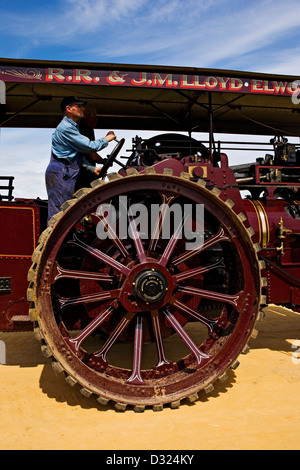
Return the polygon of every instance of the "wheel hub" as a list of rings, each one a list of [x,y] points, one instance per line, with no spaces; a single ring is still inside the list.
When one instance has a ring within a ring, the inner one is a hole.
[[[148,303],[154,303],[159,301],[163,299],[166,294],[168,290],[168,283],[166,277],[160,272],[154,269],[146,269],[137,274],[137,275],[134,279],[132,286],[133,293],[136,299]]]

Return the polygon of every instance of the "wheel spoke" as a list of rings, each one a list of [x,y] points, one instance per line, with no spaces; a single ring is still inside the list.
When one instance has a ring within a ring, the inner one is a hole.
[[[166,318],[171,325],[191,351],[194,355],[196,359],[197,365],[199,366],[203,360],[207,359],[210,357],[208,355],[200,351],[196,344],[194,343],[190,337],[185,331],[181,325],[177,320],[173,314],[166,308],[163,311]]]
[[[155,251],[157,246],[158,241],[161,235],[163,225],[167,214],[171,203],[177,196],[168,196],[165,194],[161,194],[162,202],[156,222],[155,226],[151,235],[151,238],[149,244],[149,251]]]
[[[187,270],[180,273],[172,276],[173,279],[175,283],[181,282],[188,279],[193,278],[198,275],[203,274],[217,268],[225,268],[225,264],[224,263],[223,258],[218,261],[209,265]]]
[[[62,268],[58,263],[55,263],[55,265],[53,271],[53,276],[54,282],[58,280],[59,279],[64,278],[86,280],[92,280],[108,282],[112,282],[114,279],[114,277],[106,273],[101,273],[82,271],[71,270]]]
[[[228,303],[234,306],[239,312],[243,299],[244,299],[244,295],[243,291],[241,291],[235,295],[231,295],[217,292],[214,292],[187,286],[178,286],[178,291],[190,294],[194,296],[207,298],[212,300],[217,301]]]
[[[121,240],[118,236],[114,229],[107,219],[107,218],[96,213],[92,214],[97,217],[104,227],[105,227],[109,237],[117,248],[118,248],[121,254],[125,257],[130,257],[130,255],[127,249]]]
[[[117,298],[118,297],[120,293],[120,289],[114,289],[114,290],[97,293],[89,294],[81,296],[71,298],[67,298],[59,297],[58,298],[61,308],[63,308],[70,305],[78,305],[78,304],[94,302],[100,301]]]
[[[134,242],[138,257],[140,263],[143,263],[147,261],[147,257],[144,248],[141,237],[136,225],[134,218],[129,216],[130,228],[130,235]]]
[[[81,332],[74,337],[65,337],[64,339],[76,353],[78,352],[82,343],[96,328],[100,326],[102,322],[108,318],[114,310],[112,304],[98,314]]]
[[[178,225],[169,241],[161,258],[159,262],[160,266],[166,266],[168,262],[181,235],[182,229],[188,217],[189,216],[186,216],[183,221],[181,221]]]
[[[142,349],[143,327],[143,317],[139,314],[136,319],[136,323],[134,341],[133,364],[132,374],[126,382],[135,385],[140,385],[144,383],[144,381],[141,376],[141,369]]]
[[[170,304],[184,312],[189,314],[208,327],[209,331],[213,331],[212,330],[214,326],[217,322],[216,320],[211,320],[205,317],[201,314],[184,303],[174,297],[172,297],[169,302]]]
[[[156,347],[157,351],[158,361],[155,367],[156,369],[161,368],[163,368],[168,365],[172,364],[171,362],[166,359],[165,354],[160,324],[158,311],[156,310],[151,312],[151,314],[153,329],[155,340]]]
[[[203,251],[217,243],[221,242],[222,241],[229,241],[229,239],[225,234],[224,230],[221,226],[220,228],[216,235],[213,236],[196,246],[194,249],[185,251],[184,253],[180,255],[173,259],[172,263],[175,267],[176,266],[183,262],[186,262],[187,260]]]
[[[103,346],[99,351],[94,353],[93,356],[95,358],[100,359],[105,363],[107,363],[107,355],[109,351],[118,338],[125,329],[129,324],[133,318],[135,314],[131,312],[127,312],[127,313],[122,319],[112,333]]]
[[[71,239],[68,243],[77,245],[78,246],[82,248],[96,258],[115,269],[123,274],[127,276],[128,275],[130,270],[125,266],[119,262],[107,255],[101,251],[86,244],[82,241],[78,239],[78,238],[74,233],[72,241]]]

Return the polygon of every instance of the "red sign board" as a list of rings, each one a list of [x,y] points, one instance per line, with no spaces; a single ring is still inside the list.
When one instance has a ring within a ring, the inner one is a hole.
[[[253,78],[241,78],[218,75],[207,75],[168,73],[163,73],[144,71],[137,72],[121,70],[112,70],[76,69],[52,67],[42,68],[32,68],[0,66],[0,80],[7,82],[21,82],[92,85],[128,87],[171,88],[183,90],[196,90],[230,92],[235,92],[249,94],[261,94],[286,96],[290,96],[300,89],[298,80],[291,82],[285,80]]]

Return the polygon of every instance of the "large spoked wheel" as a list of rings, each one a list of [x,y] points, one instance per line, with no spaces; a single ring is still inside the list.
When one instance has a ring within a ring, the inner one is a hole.
[[[137,412],[149,406],[158,411],[166,403],[176,408],[184,398],[194,400],[200,390],[209,388],[214,381],[223,376],[247,344],[259,311],[261,283],[257,251],[240,216],[236,215],[230,206],[201,184],[168,175],[146,174],[118,178],[77,194],[77,199],[66,204],[62,213],[52,221],[50,226],[41,237],[41,243],[34,254],[30,277],[29,299],[33,302],[35,317],[38,321],[45,351],[54,358],[54,365],[65,374],[68,382],[79,384],[84,395],[95,394],[100,404],[113,400],[120,410],[131,404]]]

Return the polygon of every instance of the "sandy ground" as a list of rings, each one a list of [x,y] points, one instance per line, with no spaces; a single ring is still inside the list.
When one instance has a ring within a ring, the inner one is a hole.
[[[53,450],[57,449],[74,450],[200,450],[204,449],[235,450],[244,449],[287,450],[300,448],[299,422],[300,418],[299,396],[300,386],[300,315],[287,309],[269,306],[265,311],[267,316],[257,324],[258,337],[250,342],[251,352],[240,356],[240,365],[235,371],[231,371],[227,383],[218,385],[212,394],[193,404],[184,404],[178,409],[165,408],[161,413],[148,409],[143,413],[135,413],[130,409],[125,412],[116,412],[113,407],[103,407],[90,398],[85,398],[66,383],[62,375],[55,375],[49,361],[42,356],[39,344],[32,333],[0,333],[0,340],[6,343],[6,364],[0,364],[0,450]]]

